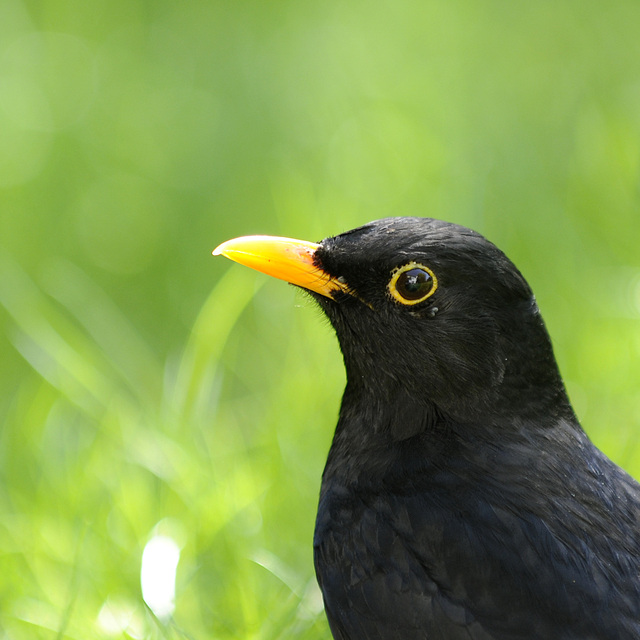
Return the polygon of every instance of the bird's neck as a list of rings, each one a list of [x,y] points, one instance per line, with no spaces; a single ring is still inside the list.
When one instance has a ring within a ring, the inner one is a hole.
[[[489,324],[480,339],[471,339],[463,330],[460,348],[452,351],[448,340],[434,338],[406,351],[406,358],[394,340],[385,341],[364,339],[338,316],[333,318],[343,354],[348,383],[344,402],[359,402],[362,407],[379,406],[383,425],[388,408],[414,415],[413,406],[423,407],[420,413],[439,413],[456,422],[485,422],[489,419],[508,421],[526,419],[541,415],[559,415],[571,421],[573,414],[555,359],[551,341],[534,299],[530,298],[516,305],[503,308]],[[411,336],[404,335],[403,339],[411,344]]]
[[[389,380],[374,388],[349,380],[343,398],[339,419],[325,469],[324,480],[346,485],[361,485],[376,481],[391,482],[398,468],[403,468],[403,477],[426,478],[444,468],[456,468],[456,461],[463,460],[465,465],[481,473],[492,473],[495,464],[484,455],[478,456],[478,452],[507,450],[512,445],[526,457],[528,451],[535,456],[552,430],[570,438],[586,439],[562,390],[559,398],[550,398],[549,402],[555,402],[556,409],[544,413],[546,421],[541,421],[539,416],[527,416],[525,411],[513,412],[510,406],[502,409],[496,405],[468,420],[461,420],[421,397],[414,397],[409,390]]]
[[[345,478],[364,477],[383,477],[386,469],[394,464],[398,450],[411,445],[416,439],[424,440],[436,448],[442,445],[441,433],[445,425],[445,421],[435,406],[427,402],[417,402],[401,387],[388,384],[383,391],[363,387],[356,383],[348,382],[343,398],[339,418],[324,476],[340,476]],[[424,459],[429,457],[428,450]]]

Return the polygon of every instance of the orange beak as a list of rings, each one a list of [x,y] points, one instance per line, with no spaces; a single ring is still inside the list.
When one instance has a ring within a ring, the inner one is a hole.
[[[222,255],[234,261],[259,271],[330,298],[338,291],[348,291],[346,285],[323,270],[314,263],[314,255],[320,245],[315,243],[287,238],[267,236],[244,236],[224,242],[213,251],[213,255]]]

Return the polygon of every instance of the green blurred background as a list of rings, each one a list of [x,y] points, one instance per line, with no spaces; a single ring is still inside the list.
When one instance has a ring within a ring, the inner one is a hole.
[[[318,487],[344,381],[340,354],[327,323],[302,293],[209,254],[219,242],[241,234],[264,233],[317,240],[386,215],[427,215],[473,226],[505,250],[532,284],[549,327],[571,396],[588,433],[615,460],[640,476],[640,204],[640,6],[635,0],[510,2],[505,0],[294,1],[2,0],[0,16],[0,638],[329,638],[312,569],[311,543]],[[141,597],[142,550],[153,540],[165,543],[165,573],[151,578],[167,592]],[[173,572],[179,551],[173,609]]]

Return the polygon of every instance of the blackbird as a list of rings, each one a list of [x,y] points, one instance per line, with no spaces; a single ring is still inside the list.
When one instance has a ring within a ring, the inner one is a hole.
[[[519,640],[640,639],[640,485],[592,444],[574,414],[553,354],[551,342],[529,285],[505,254],[478,233],[461,226],[429,218],[401,217],[379,220],[317,243],[255,235],[222,243],[214,252],[311,291],[335,329],[343,355],[348,379],[322,481],[314,540],[315,567],[334,639]]]

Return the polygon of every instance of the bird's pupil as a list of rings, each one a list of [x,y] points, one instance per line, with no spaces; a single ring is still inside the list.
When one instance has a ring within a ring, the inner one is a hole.
[[[432,286],[432,278],[430,274],[422,269],[417,268],[406,271],[400,275],[396,284],[397,291],[406,299],[414,300],[425,296],[430,290]]]

